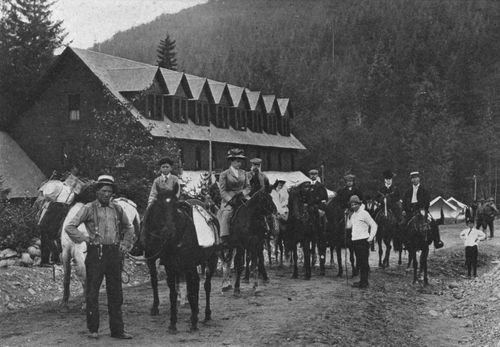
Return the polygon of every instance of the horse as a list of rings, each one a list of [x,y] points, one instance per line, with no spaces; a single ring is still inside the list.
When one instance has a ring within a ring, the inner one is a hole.
[[[481,227],[484,233],[485,232],[488,227],[490,231],[490,238],[494,238],[494,224],[495,214],[498,212],[491,197],[490,200],[482,201],[477,207],[475,215],[477,219],[476,227],[479,229]]]
[[[265,220],[266,217],[278,212],[270,194],[271,187],[267,184],[259,190],[246,202],[241,193],[236,195],[229,203],[233,205],[235,211],[230,223],[231,234],[229,237],[229,255],[223,258],[223,270],[224,282],[229,278],[230,265],[235,249],[234,264],[236,272],[233,294],[238,297],[241,293],[240,289],[241,275],[245,262],[245,252],[248,252],[250,258],[251,270],[254,275],[254,281],[253,290],[256,295],[258,292],[258,271],[256,271],[259,256],[259,252],[262,254],[263,245],[266,237],[267,227]]]
[[[391,249],[391,241],[397,238],[396,234],[400,234],[400,230],[399,226],[401,214],[396,207],[387,207],[387,198],[384,196],[384,204],[378,204],[374,202],[373,206],[367,206],[367,209],[371,214],[378,226],[376,237],[376,241],[378,245],[379,262],[378,267],[383,268],[388,267]],[[395,242],[396,244],[394,248],[398,251],[402,252],[402,247],[400,247],[399,237]],[[383,251],[382,243],[385,245],[385,256]]]
[[[423,273],[424,285],[428,285],[427,266],[427,260],[429,252],[429,245],[434,241],[434,236],[438,231],[439,225],[443,224],[444,220],[443,212],[439,220],[435,220],[431,217],[426,215],[425,211],[417,211],[415,215],[410,220],[407,225],[404,243],[409,253],[409,257],[408,268],[412,262],[413,264],[413,283],[417,283],[417,271],[418,263],[416,255],[417,251],[421,251],[420,260],[420,273]]]
[[[86,203],[91,201],[88,196],[80,194],[75,198],[75,202],[70,208],[63,222],[60,238],[62,250],[63,280],[63,297],[61,303],[62,308],[67,310],[70,293],[70,285],[72,266],[74,266],[77,277],[82,285],[84,302],[86,294],[86,273],[85,262],[87,247],[85,242],[75,243],[66,233],[65,228],[71,220],[80,210]],[[140,230],[140,217],[137,211],[135,203],[130,200],[123,198],[119,198],[112,200],[115,204],[119,205],[134,227],[135,233],[137,237]],[[83,223],[78,228],[82,233],[89,233]],[[82,308],[84,307],[84,303],[82,303]]]
[[[215,245],[208,247],[199,247],[195,225],[193,221],[193,202],[178,202],[171,191],[159,193],[157,200],[152,205],[149,212],[143,222],[144,243],[145,257],[149,269],[153,294],[153,304],[150,311],[151,315],[159,315],[158,278],[156,260],[160,258],[160,264],[165,268],[170,295],[170,323],[168,329],[171,333],[177,332],[177,290],[176,283],[181,275],[185,278],[187,286],[188,300],[191,310],[191,324],[190,331],[198,331],[199,293],[199,277],[196,266],[201,265],[205,270],[205,278],[204,287],[206,295],[205,315],[204,322],[211,320],[210,298],[211,290],[211,279],[216,270],[218,258]]]
[[[342,277],[343,273],[342,256],[341,252],[343,248],[349,249],[349,255],[353,277],[357,275],[358,271],[356,264],[351,238],[351,230],[345,228],[346,218],[345,211],[340,205],[339,197],[337,196],[328,202],[325,209],[326,221],[327,219],[326,226],[324,233],[320,236],[319,248],[320,258],[320,271],[324,273],[324,267],[326,251],[326,246],[330,246],[333,254],[333,249],[335,250],[337,255],[338,269],[337,277]]]
[[[292,278],[298,278],[298,261],[297,246],[299,242],[303,250],[304,260],[305,278],[310,280],[311,274],[313,253],[312,248],[314,248],[318,237],[319,211],[314,205],[310,204],[311,200],[310,191],[310,182],[306,181],[290,189],[288,206],[289,208],[288,227],[283,232],[283,239],[285,247],[288,251],[292,251],[292,257],[293,271]]]

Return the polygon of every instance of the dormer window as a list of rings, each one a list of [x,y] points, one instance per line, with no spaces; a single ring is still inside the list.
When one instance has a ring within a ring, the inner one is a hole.
[[[70,121],[79,121],[80,119],[80,95],[78,94],[69,94],[68,97],[69,118]]]

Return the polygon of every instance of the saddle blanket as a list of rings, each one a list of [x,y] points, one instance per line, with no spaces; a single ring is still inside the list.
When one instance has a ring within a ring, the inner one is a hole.
[[[212,216],[205,210],[201,206],[197,205],[193,205],[192,214],[193,212],[193,220],[195,227],[196,232],[199,246],[204,248],[214,246],[216,242],[216,235],[217,231],[214,224],[212,220]]]

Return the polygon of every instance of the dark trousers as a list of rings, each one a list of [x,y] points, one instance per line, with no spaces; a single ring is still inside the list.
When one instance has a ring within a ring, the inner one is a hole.
[[[358,240],[352,241],[356,257],[356,262],[358,266],[360,273],[360,286],[368,285],[369,261],[369,251],[370,243],[365,239]]]
[[[469,246],[465,247],[465,250],[466,264],[469,278],[471,275],[471,270],[473,271],[473,275],[477,277],[477,265],[478,253],[478,249],[477,245],[473,246]]]
[[[108,305],[109,321],[110,330],[112,335],[119,335],[123,333],[124,329],[121,307],[123,300],[121,277],[121,270],[122,266],[121,257],[121,253],[118,246],[112,245],[103,245],[102,249],[98,246],[89,246],[87,250],[86,264],[87,284],[86,304],[87,312],[87,325],[88,329],[91,333],[98,332],[99,326],[99,292],[104,276],[106,277],[106,288]]]

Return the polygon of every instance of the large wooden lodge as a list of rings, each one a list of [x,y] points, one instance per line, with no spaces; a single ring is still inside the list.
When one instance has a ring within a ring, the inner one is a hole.
[[[74,142],[84,122],[88,121],[93,110],[106,111],[110,107],[106,97],[110,95],[121,104],[126,105],[130,113],[146,127],[154,137],[168,137],[175,139],[181,150],[181,164],[184,170],[209,170],[209,142],[212,142],[212,168],[226,168],[226,154],[228,149],[236,146],[244,149],[248,157],[259,157],[263,159],[263,169],[267,171],[289,172],[296,170],[296,152],[306,149],[290,131],[290,121],[293,117],[293,110],[289,99],[267,95],[241,87],[126,59],[96,52],[68,47],[56,60],[38,87],[39,95],[33,104],[20,118],[11,131],[13,137],[48,177],[52,171],[64,169],[65,152],[71,146],[78,146]]]

